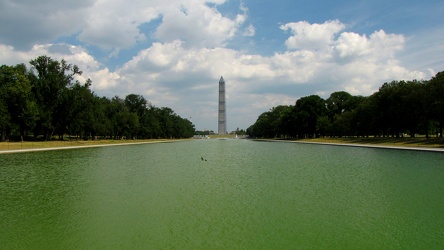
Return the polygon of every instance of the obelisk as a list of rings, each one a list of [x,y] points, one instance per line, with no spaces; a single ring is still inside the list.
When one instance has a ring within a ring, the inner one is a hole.
[[[227,134],[226,123],[226,111],[225,92],[225,82],[222,76],[221,77],[219,81],[219,104],[218,123],[218,133],[219,135],[223,135]]]

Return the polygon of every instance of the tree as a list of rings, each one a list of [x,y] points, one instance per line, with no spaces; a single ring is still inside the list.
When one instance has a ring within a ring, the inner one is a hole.
[[[126,96],[124,100],[125,105],[128,107],[130,113],[131,112],[137,114],[139,118],[143,117],[147,109],[148,103],[146,99],[141,95],[131,94],[130,94]]]
[[[112,137],[115,139],[120,139],[128,132],[129,126],[128,121],[129,111],[125,104],[124,105],[124,100],[117,96],[116,96],[111,99],[106,111],[107,115],[107,116],[110,120],[112,131]]]
[[[160,138],[162,133],[161,129],[161,125],[158,118],[157,112],[157,108],[153,106],[150,105],[147,109],[144,116],[142,118],[140,122],[141,124],[141,134],[142,134],[144,138],[155,139]]]
[[[63,110],[65,93],[68,87],[72,86],[74,77],[82,73],[76,65],[73,66],[62,59],[60,62],[49,57],[45,56],[40,56],[35,59],[30,61],[30,63],[35,71],[35,75],[31,79],[32,87],[34,96],[38,105],[40,114],[38,122],[38,130],[34,131],[36,136],[41,131],[44,135],[45,140],[49,140],[57,129],[61,129],[65,125],[66,117],[62,114],[58,113],[57,111]]]
[[[35,103],[32,98],[31,91],[31,85],[27,77],[27,70],[25,64],[19,64],[15,66],[10,66],[2,65],[0,68],[0,94],[1,98],[0,103],[0,114],[4,117],[0,123],[0,127],[2,128],[2,140],[5,140],[6,136],[6,130],[9,126],[9,130],[17,128],[22,141],[26,131],[33,128],[37,113],[37,109]]]
[[[0,118],[1,116],[0,123],[0,133],[1,135],[0,140],[5,142],[6,138],[7,130],[11,125],[11,119],[7,104],[8,104],[7,95],[7,89],[6,85],[7,85],[5,81],[3,81],[3,69],[4,71],[3,65],[0,69]]]
[[[161,136],[164,138],[172,138],[174,133],[174,124],[173,117],[175,114],[173,110],[167,107],[163,107],[159,109],[156,109],[156,114],[160,124],[161,128]]]
[[[379,89],[379,91],[375,95],[375,100],[380,114],[379,117],[377,126],[381,128],[384,136],[395,135],[399,136],[399,115],[398,110],[400,102],[399,96],[396,94],[399,83],[398,81],[393,81],[389,83],[384,83]]]
[[[292,114],[292,106],[290,105],[281,105],[276,108],[272,109],[272,111],[277,114],[274,115],[276,120],[275,123],[275,134],[285,138],[286,137],[293,137],[292,130],[293,119]]]
[[[293,113],[295,113],[296,121],[298,124],[298,131],[299,137],[309,137],[309,138],[318,136],[318,132],[317,127],[318,123],[318,119],[326,114],[325,100],[317,95],[311,95],[309,96],[300,98],[296,102]]]
[[[331,94],[329,98],[326,101],[327,114],[331,122],[335,121],[334,120],[335,115],[339,115],[347,111],[351,111],[350,104],[349,100],[352,98],[352,95],[347,92],[343,91],[338,91],[340,92],[335,92]]]
[[[354,128],[356,135],[361,136],[365,136],[367,137],[372,134],[374,135],[378,134],[378,129],[376,126],[376,121],[378,118],[378,112],[375,99],[376,99],[374,94],[369,97],[364,97],[360,99],[359,105],[355,108],[354,113]]]
[[[272,126],[272,113],[269,111],[261,114],[258,118],[254,125],[253,136],[267,138],[271,138],[275,137],[275,132],[273,127]]]
[[[41,56],[29,62],[33,66],[29,72],[23,63],[16,66],[8,66],[4,65],[0,67],[0,139],[4,140],[12,135],[20,134],[22,139],[29,131],[33,132],[35,138],[42,135],[45,140],[50,140],[54,135],[58,135],[61,140],[67,132],[85,139],[94,138],[98,135],[107,136],[116,139],[125,138],[176,138],[191,137],[194,132],[194,126],[189,120],[181,118],[171,108],[155,108],[142,95],[130,94],[123,99],[117,96],[111,99],[98,97],[89,89],[93,82],[89,79],[83,84],[74,78],[82,73],[77,66],[69,64],[65,60],[58,61],[46,56]]]
[[[94,95],[89,88],[93,82],[89,80],[83,85],[77,82],[65,92],[67,93],[65,104],[69,109],[66,122],[66,127],[64,126],[61,130],[61,137],[66,128],[70,128],[67,130],[74,135],[78,135],[83,138],[88,138],[90,135],[93,139],[102,125],[103,121],[103,111],[100,99],[95,96]]]
[[[439,136],[441,137],[443,136],[444,116],[444,71],[438,73],[429,81],[431,97],[431,111],[432,109],[431,117],[438,122]]]
[[[326,124],[328,132],[332,135],[342,136],[343,132],[344,125],[337,121],[345,111],[346,112],[351,110],[348,106],[350,98],[351,100],[352,95],[344,91],[334,92],[330,96],[326,101],[327,115],[330,123]]]

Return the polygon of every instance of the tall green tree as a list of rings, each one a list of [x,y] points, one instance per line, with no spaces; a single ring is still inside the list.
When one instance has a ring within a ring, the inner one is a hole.
[[[269,112],[265,112],[260,115],[259,116],[254,125],[249,128],[249,132],[251,136],[258,137],[267,138],[271,138],[275,137],[275,130],[272,125],[272,115],[271,111],[267,111]]]
[[[174,111],[170,108],[166,107],[161,107],[163,108],[156,109],[157,118],[158,118],[161,128],[161,134],[163,138],[172,138],[174,134],[174,123],[173,116],[175,115]]]
[[[103,110],[100,102],[96,96],[89,89],[92,83],[89,79],[84,85],[77,82],[70,88],[68,89],[66,99],[66,107],[69,107],[69,114],[65,116],[69,119],[67,119],[66,127],[70,133],[85,138],[94,137],[99,129],[101,122],[104,122],[101,120]],[[63,136],[64,129],[61,130]]]
[[[68,64],[63,58],[60,62],[47,56],[40,56],[35,59],[30,61],[30,63],[35,74],[31,79],[33,92],[39,109],[38,131],[37,129],[34,134],[43,133],[45,140],[49,140],[56,131],[64,126],[65,117],[56,111],[58,110],[62,110],[65,104],[64,100],[68,87],[70,87],[74,84],[73,80],[76,75],[81,75],[82,73],[76,65]]]
[[[375,99],[375,95],[372,95],[368,97],[361,97],[358,105],[354,110],[354,129],[357,136],[363,136],[367,137],[371,135],[376,135],[379,133],[376,124],[376,120],[378,117],[379,112],[378,112]]]
[[[8,66],[4,65],[0,66],[0,114],[2,114],[2,121],[0,121],[0,127],[2,130],[2,140],[5,140],[7,130],[17,129],[22,139],[26,132],[34,127],[36,118],[38,114],[36,105],[31,93],[31,85],[27,75],[28,73],[25,64],[19,64],[15,66]]]
[[[107,108],[107,116],[110,120],[112,128],[112,137],[115,139],[121,139],[125,132],[128,128],[126,119],[129,113],[129,112],[128,108],[124,105],[124,100],[117,96],[116,96],[111,99],[111,100]]]
[[[157,108],[151,105],[149,105],[145,113],[140,122],[141,132],[142,136],[145,138],[152,139],[156,139],[161,137],[162,131],[160,122],[158,118],[157,112]]]
[[[311,95],[309,96],[300,98],[296,102],[293,113],[294,112],[297,125],[297,129],[299,137],[308,137],[310,138],[318,136],[318,122],[319,118],[325,116],[327,111],[325,104],[325,100],[317,95]]]
[[[326,124],[328,133],[332,135],[337,135],[341,136],[347,126],[344,122],[344,119],[341,119],[341,116],[344,112],[351,111],[349,107],[349,101],[353,96],[347,92],[343,91],[338,92],[333,92],[330,96],[326,101],[327,115],[329,119],[329,123]]]
[[[10,126],[10,118],[9,113],[7,109],[6,101],[2,100],[4,99],[0,97],[0,117],[1,117],[0,122],[0,141],[5,141],[6,139],[7,128]],[[0,96],[2,95],[1,87],[0,90]]]
[[[127,106],[130,112],[137,114],[137,115],[139,118],[143,117],[149,105],[147,100],[141,95],[131,94],[130,94],[126,96],[124,100],[125,105]]]
[[[349,101],[352,97],[352,95],[347,92],[343,91],[338,91],[340,92],[335,92],[330,95],[330,96],[326,101],[327,112],[329,119],[333,122],[335,116],[347,111],[351,111],[350,105],[350,101]]]
[[[9,80],[8,73],[9,69],[7,65],[2,65],[0,68],[0,135],[1,133],[0,141],[5,141],[8,133],[8,130],[10,130],[11,124],[11,120],[10,113],[8,109],[8,86],[10,81]]]
[[[443,136],[444,116],[444,71],[437,73],[429,82],[430,87],[431,107],[432,112],[431,115],[433,119],[437,121],[438,125],[439,135],[441,137]]]

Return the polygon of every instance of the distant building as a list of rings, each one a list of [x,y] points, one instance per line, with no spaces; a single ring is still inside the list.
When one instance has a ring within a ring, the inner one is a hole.
[[[218,133],[219,135],[223,135],[227,134],[226,119],[226,111],[225,92],[225,82],[223,77],[221,76],[220,80],[219,81],[219,103],[218,122]]]

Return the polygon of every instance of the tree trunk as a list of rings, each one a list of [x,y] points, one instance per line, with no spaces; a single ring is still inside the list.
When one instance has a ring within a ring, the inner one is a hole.
[[[439,128],[439,137],[441,137],[442,139],[443,135],[443,124],[441,121]]]
[[[1,133],[1,137],[0,141],[4,142],[6,139],[6,131],[3,127],[2,129]]]
[[[426,138],[429,138],[429,123],[427,118],[425,121],[425,128],[426,134]]]
[[[48,130],[46,129],[44,133],[44,139],[45,141],[49,141],[51,138],[51,136]]]

